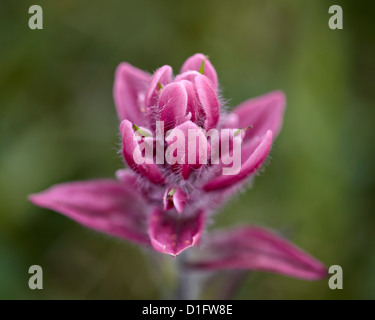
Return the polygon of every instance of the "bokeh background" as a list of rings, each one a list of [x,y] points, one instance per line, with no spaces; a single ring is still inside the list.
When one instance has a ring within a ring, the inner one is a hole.
[[[119,147],[118,124],[112,97],[113,74],[116,67],[123,60],[151,72],[161,65],[170,64],[176,72],[187,57],[197,52],[208,54],[218,73],[223,94],[231,108],[248,98],[276,89],[285,90],[288,101],[283,130],[273,148],[271,160],[265,171],[255,180],[254,186],[236,197],[219,213],[212,228],[238,225],[244,223],[259,224],[275,228],[328,265],[340,264],[344,271],[344,290],[330,291],[326,280],[311,283],[266,273],[253,273],[246,277],[235,298],[242,299],[375,299],[375,187],[374,152],[375,134],[374,59],[375,55],[373,2],[335,1],[222,1],[218,0],[162,1],[147,0],[127,1],[106,0],[22,1],[4,0],[0,6],[0,299],[160,299],[159,286],[164,280],[152,274],[153,265],[145,253],[135,246],[84,228],[58,214],[35,207],[27,201],[27,195],[64,181],[111,177],[123,164],[117,152]],[[28,267],[34,264],[42,265],[44,272],[44,289],[33,291],[28,288]],[[40,4],[44,11],[44,30],[28,29],[28,7],[33,4]],[[328,7],[340,3],[344,12],[344,30],[328,29]],[[209,291],[204,297],[214,297]]]

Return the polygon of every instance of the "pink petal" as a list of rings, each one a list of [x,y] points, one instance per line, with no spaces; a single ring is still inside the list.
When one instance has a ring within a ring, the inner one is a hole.
[[[167,188],[164,194],[163,199],[164,210],[167,211],[174,208],[176,209],[178,213],[182,213],[187,202],[187,198],[188,198],[187,194],[180,189],[181,188]]]
[[[123,155],[126,162],[130,168],[136,172],[141,174],[146,177],[152,182],[157,184],[164,183],[164,179],[155,162],[153,158],[152,160],[153,162],[149,164],[146,163],[142,164],[137,164],[134,159],[133,155],[136,148],[139,148],[139,145],[137,141],[134,141],[134,132],[132,123],[127,120],[123,120],[120,126],[120,130],[122,134],[123,139]]]
[[[159,99],[158,106],[158,111],[160,115],[160,120],[165,122],[164,123],[165,130],[169,130],[185,121],[185,117],[187,108],[187,102],[188,98],[187,93],[185,87],[182,83],[177,82],[166,85],[161,94]]]
[[[157,209],[155,209],[151,215],[149,227],[149,234],[151,241],[151,243],[155,250],[165,254],[169,254],[173,256],[176,256],[185,250],[196,245],[200,238],[204,223],[204,215],[201,211],[192,217],[174,216],[170,215],[167,213]]]
[[[199,269],[244,269],[264,271],[276,273],[307,280],[318,280],[327,276],[327,270],[323,264],[291,243],[272,232],[262,228],[256,227],[243,227],[234,230],[212,234],[205,247],[202,257],[191,264],[191,267]]]
[[[219,120],[220,110],[218,101],[215,93],[212,89],[211,85],[206,76],[200,75],[195,78],[195,83],[199,99],[204,112],[206,117],[205,124],[205,128],[207,131],[213,128],[215,128]]]
[[[175,193],[173,196],[173,202],[175,209],[176,207],[177,212],[181,214],[182,213],[184,209],[188,199],[188,195],[179,188],[177,188]]]
[[[145,101],[146,111],[150,110],[151,106],[156,106],[160,94],[162,90],[158,87],[161,85],[163,87],[172,81],[172,69],[170,66],[166,65],[157,70],[153,75],[146,93]]]
[[[235,175],[222,175],[212,180],[206,184],[203,188],[206,191],[211,191],[218,190],[229,187],[247,178],[254,173],[259,168],[266,158],[270,150],[272,143],[272,132],[268,131],[262,140],[258,139],[255,139],[248,144],[247,146],[242,148],[241,152],[242,162],[241,169],[239,173]]]
[[[275,139],[279,133],[282,126],[286,101],[284,93],[281,91],[274,91],[259,97],[247,100],[234,109],[233,113],[237,115],[239,120],[238,126],[241,128],[245,128],[249,126],[253,127],[246,131],[245,142],[256,136],[262,137],[268,130],[272,130]]]
[[[226,114],[224,119],[222,128],[239,129],[237,128],[244,129],[246,128],[244,127],[240,128],[239,124],[239,120],[237,115],[233,113],[229,113],[231,114]]]
[[[191,120],[192,122],[196,122],[199,118],[199,111],[200,109],[198,103],[198,99],[195,87],[193,83],[191,82],[186,80],[182,80],[181,82],[184,86],[187,93],[187,113],[191,112]]]
[[[120,169],[115,172],[116,179],[121,182],[127,184],[129,184],[133,186],[137,186],[137,179],[138,181],[136,174],[134,174],[134,172],[128,169]]]
[[[215,69],[209,60],[206,56],[200,53],[197,53],[186,60],[181,69],[180,73],[183,73],[190,70],[191,71],[195,70],[196,71],[200,71],[202,64],[203,59],[204,61],[204,72],[203,74],[208,78],[209,78],[214,89],[217,90],[218,86],[218,79],[217,74]]]
[[[202,156],[206,154],[208,162],[210,151],[210,146],[205,135],[201,129],[197,125],[190,121],[187,121],[172,130],[168,136],[167,141],[168,146],[171,146],[173,144],[180,145],[182,150],[185,150],[184,154],[179,155],[182,159],[180,163],[184,162],[184,164],[175,163],[172,167],[174,171],[180,171],[182,176],[186,180],[189,176],[193,169],[197,169],[204,165]],[[189,154],[192,154],[189,150],[189,129],[196,133],[197,137],[196,142],[196,154],[195,163],[189,160]],[[176,130],[180,130],[184,135],[184,140],[176,139],[172,140],[171,137],[173,137]],[[200,143],[200,139],[206,142],[206,149],[204,142]],[[166,156],[168,157],[168,152],[166,152]]]
[[[216,175],[212,175],[211,180],[222,175],[223,175],[223,169],[227,167],[233,168],[233,164],[228,165],[223,163],[223,158],[233,156],[233,160],[235,160],[234,147],[235,145],[239,147],[241,152],[240,155],[241,165],[246,161],[251,154],[248,154],[246,158],[243,155],[243,150],[242,141],[245,134],[243,129],[221,128],[218,138],[208,137],[211,145],[211,156],[210,166],[216,173]],[[212,148],[215,148],[214,151]]]
[[[87,227],[131,241],[143,244],[148,244],[149,242],[146,232],[146,215],[148,208],[142,200],[132,184],[134,177],[128,176],[128,183],[122,183],[112,180],[101,180],[89,181],[66,183],[53,186],[45,191],[37,194],[30,195],[29,199],[35,205],[57,211],[65,215],[79,223]]]
[[[201,75],[201,73],[197,71],[187,71],[185,72],[180,74],[175,77],[175,80],[176,82],[184,80],[194,83],[194,80],[196,76]]]
[[[164,211],[166,211],[170,210],[174,208],[173,198],[174,197],[170,195],[172,188],[167,188],[163,196],[163,207]]]
[[[151,78],[149,74],[127,63],[121,63],[117,68],[115,74],[115,78],[113,91],[115,103],[119,119],[122,120],[127,119],[132,122],[142,125],[145,123],[145,118],[142,109],[144,112],[144,95]]]

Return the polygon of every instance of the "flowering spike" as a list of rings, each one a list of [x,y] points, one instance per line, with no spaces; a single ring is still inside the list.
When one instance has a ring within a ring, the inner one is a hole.
[[[166,65],[158,69],[152,76],[126,63],[122,63],[116,71],[113,93],[116,107],[121,122],[120,129],[122,136],[122,154],[129,169],[117,171],[117,180],[106,180],[61,184],[29,197],[31,201],[38,206],[55,210],[88,227],[150,247],[162,253],[175,256],[185,250],[198,244],[208,216],[212,216],[214,210],[256,173],[267,157],[273,142],[281,129],[285,107],[285,96],[281,91],[275,91],[255,99],[247,100],[229,114],[223,112],[218,94],[218,79],[216,71],[206,55],[197,53],[185,61],[178,76],[173,77],[172,68]],[[208,236],[206,246],[202,247],[203,257],[193,263],[195,268],[210,269],[236,268],[269,271],[309,280],[319,279],[326,274],[325,268],[317,261],[281,238],[265,230],[245,227],[225,234]],[[224,149],[222,139],[219,147],[208,133],[212,129],[216,130],[229,129],[232,140]],[[222,160],[231,154],[236,155],[240,166],[239,170],[229,175],[224,174],[227,164]],[[158,162],[160,153],[174,159],[174,163]],[[219,148],[223,153],[216,158],[222,163],[212,163],[211,147],[214,155]],[[164,131],[159,134],[157,121],[162,122]],[[133,138],[135,132],[144,138],[138,140]],[[237,146],[241,151],[240,156],[235,151]],[[175,139],[182,133],[182,139]],[[189,138],[191,132],[196,135]]]

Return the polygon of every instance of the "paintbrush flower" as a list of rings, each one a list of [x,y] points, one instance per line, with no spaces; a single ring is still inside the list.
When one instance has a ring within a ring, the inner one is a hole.
[[[127,63],[120,64],[116,70],[114,88],[114,99],[120,122],[120,130],[122,138],[122,153],[128,168],[117,171],[115,179],[74,182],[56,185],[45,191],[30,196],[30,201],[39,206],[57,211],[87,227],[152,248],[159,252],[175,256],[199,243],[207,221],[234,194],[255,175],[268,156],[273,142],[281,129],[285,107],[285,98],[282,92],[276,91],[245,101],[231,112],[227,112],[219,93],[217,73],[208,58],[202,54],[195,54],[184,63],[179,74],[174,77],[170,66],[165,65],[151,75]],[[207,234],[203,248],[189,264],[192,268],[209,269],[232,268],[270,271],[300,278],[314,280],[326,275],[325,267],[321,263],[279,236],[263,228],[245,226],[235,230]]]

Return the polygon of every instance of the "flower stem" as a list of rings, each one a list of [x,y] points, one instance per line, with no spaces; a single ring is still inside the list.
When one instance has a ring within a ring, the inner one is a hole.
[[[185,264],[188,258],[188,252],[183,252],[176,258],[177,266],[177,282],[176,291],[175,295],[177,300],[188,300],[197,299],[200,290],[200,286],[197,280],[192,271],[187,269],[185,266]]]

